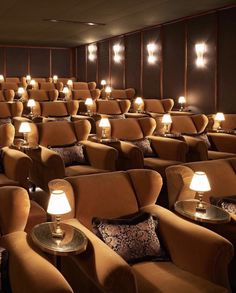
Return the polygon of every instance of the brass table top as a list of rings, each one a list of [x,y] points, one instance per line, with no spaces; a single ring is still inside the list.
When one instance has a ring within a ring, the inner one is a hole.
[[[71,254],[75,255],[81,253],[86,250],[87,245],[88,241],[84,233],[78,229],[68,224],[60,223],[61,228],[65,231],[65,235],[63,239],[53,238],[52,235],[52,231],[54,231],[55,222],[46,222],[35,226],[31,232],[31,237],[33,241],[39,248],[48,253],[55,255],[61,256],[65,256]]]
[[[189,199],[191,200],[187,200],[177,201],[174,206],[175,211],[187,218],[200,222],[219,224],[229,222],[231,218],[228,212],[218,207],[205,202],[204,203],[205,208],[206,206],[206,211],[204,212],[200,211],[196,211],[196,208],[199,201],[195,199]]]

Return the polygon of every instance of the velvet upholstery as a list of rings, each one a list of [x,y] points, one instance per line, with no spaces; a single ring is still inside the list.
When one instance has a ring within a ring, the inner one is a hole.
[[[34,292],[39,293],[44,292],[46,293],[73,292],[70,286],[57,269],[47,260],[45,255],[34,246],[30,238],[24,231],[26,223],[30,216],[30,201],[27,192],[23,188],[17,187],[2,187],[0,190],[0,199],[1,203],[0,208],[0,227],[2,235],[0,238],[0,246],[5,248],[9,253],[8,273],[12,292],[17,293],[29,293]]]
[[[141,107],[141,110],[147,112],[152,116],[155,116],[155,113],[166,113],[172,110],[174,103],[173,99],[160,99],[162,100],[156,99],[143,99],[143,103],[144,102]],[[138,107],[137,104],[133,103],[133,107],[135,111]]]
[[[72,204],[74,215],[70,214],[64,216],[65,222],[70,224],[82,230],[89,239],[87,250],[83,255],[71,256],[62,259],[62,271],[67,276],[74,291],[79,292],[77,276],[83,274],[83,279],[95,285],[97,289],[89,292],[206,292],[226,292],[228,287],[227,267],[233,253],[232,245],[225,239],[211,231],[182,219],[171,212],[155,204],[162,185],[162,178],[157,172],[149,170],[130,170],[126,172],[118,172],[80,176],[66,179],[65,185],[68,198]],[[158,217],[159,221],[160,236],[171,257],[171,261],[164,262],[146,262],[130,266],[104,243],[91,232],[91,221],[94,216],[105,218],[116,218],[139,211],[146,211]]]
[[[50,90],[38,89],[31,89],[33,90],[29,90],[28,93],[30,99],[35,99],[33,100],[41,102],[46,101],[53,101],[57,100],[58,96],[59,95],[58,90],[54,89]]]
[[[4,90],[0,90],[0,102],[12,102],[14,98],[15,94],[14,90],[12,89],[6,89]]]
[[[5,118],[9,117],[12,118],[18,116],[22,116],[23,110],[23,106],[22,102],[18,101],[13,103],[5,102],[1,102],[0,107],[0,118]]]
[[[48,189],[47,185],[50,180],[57,178],[63,178],[70,175],[88,174],[92,172],[103,172],[106,170],[116,170],[117,151],[111,147],[87,141],[88,136],[91,128],[90,124],[86,119],[74,122],[68,122],[64,121],[45,123],[38,123],[37,126],[33,125],[29,141],[40,144],[40,149],[34,152],[33,151],[29,154],[33,161],[33,167],[30,176],[31,180],[38,186],[45,190]],[[80,165],[65,167],[62,159],[59,154],[49,149],[48,146],[62,146],[76,143],[77,141],[83,144],[87,159],[86,169],[84,165]]]
[[[110,92],[110,97],[113,99],[119,99],[123,100],[124,99],[133,100],[135,95],[135,89],[133,88],[128,88],[126,89],[112,89],[111,94]],[[102,90],[101,95],[102,98],[106,98],[107,97],[107,93],[106,95],[105,90]]]
[[[14,82],[10,81],[8,83],[8,81],[6,82],[2,82],[1,85],[1,90],[14,90],[15,92],[17,91],[19,86],[18,83],[13,81]]]

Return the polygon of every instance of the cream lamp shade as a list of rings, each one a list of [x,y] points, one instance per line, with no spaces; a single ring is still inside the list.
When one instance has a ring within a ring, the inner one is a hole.
[[[36,105],[35,100],[33,99],[29,99],[27,103],[27,106],[30,107],[35,107]]]
[[[224,121],[225,119],[224,113],[220,112],[216,113],[214,120],[217,121]]]
[[[211,189],[206,173],[201,171],[198,171],[194,173],[192,180],[189,187],[192,190],[199,192],[206,192],[211,190]]]
[[[72,210],[71,209],[69,202],[65,193],[63,190],[53,190],[51,194],[50,195],[49,203],[48,204],[47,211],[49,214],[56,215],[60,215],[68,213]]]
[[[19,132],[22,133],[27,133],[31,132],[31,130],[30,123],[26,122],[21,122],[19,129]]]
[[[135,100],[135,104],[139,105],[143,104],[143,99],[141,97],[137,97]]]
[[[69,86],[73,86],[73,82],[70,78],[67,82],[68,87]]]
[[[101,85],[104,86],[106,85],[106,80],[101,80]]]
[[[26,80],[28,83],[31,79],[31,76],[29,75],[26,76]]]
[[[105,91],[107,93],[111,93],[112,89],[110,86],[106,86]]]
[[[57,82],[58,78],[58,76],[57,75],[53,75],[53,82]]]
[[[99,127],[105,128],[109,128],[110,127],[110,123],[108,118],[102,118],[99,123]]]
[[[162,118],[162,123],[168,125],[172,123],[172,119],[170,114],[164,114]]]
[[[25,91],[23,87],[19,87],[17,91],[18,94],[20,95],[24,94]]]
[[[4,81],[4,76],[2,75],[0,75],[0,82]]]
[[[34,80],[30,80],[30,85],[35,86],[36,85],[36,81]]]
[[[184,96],[180,96],[178,100],[178,103],[181,104],[185,104],[186,102],[186,100]]]
[[[69,92],[69,88],[68,87],[64,87],[62,92],[65,94],[68,94]]]
[[[85,101],[85,105],[89,106],[93,105],[93,99],[91,98],[87,98]]]

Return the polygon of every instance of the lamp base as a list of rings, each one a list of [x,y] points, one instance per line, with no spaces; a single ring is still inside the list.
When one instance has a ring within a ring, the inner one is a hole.
[[[65,233],[62,229],[61,231],[56,231],[52,232],[52,237],[55,238],[59,239],[63,239],[65,235]]]
[[[201,194],[199,194],[199,200],[197,204],[196,209],[197,212],[206,213],[206,208],[204,202],[202,200],[203,195]]]

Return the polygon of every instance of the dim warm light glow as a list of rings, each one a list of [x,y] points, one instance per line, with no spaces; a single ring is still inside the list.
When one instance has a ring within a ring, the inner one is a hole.
[[[117,44],[113,45],[114,56],[113,58],[116,63],[119,63],[121,60],[121,50],[122,48],[120,44]]]
[[[216,113],[214,120],[216,121],[220,121],[220,122],[225,120],[225,118],[224,113],[220,112]]]
[[[164,114],[162,118],[162,123],[166,125],[170,125],[172,123],[172,119],[170,114]]]
[[[65,86],[62,91],[66,96],[69,92],[69,88]]]
[[[70,88],[71,87],[73,86],[73,81],[69,79],[67,82],[67,84]]]
[[[85,101],[85,105],[89,106],[93,105],[93,99],[91,98],[87,98]]]
[[[178,103],[181,104],[185,104],[186,102],[186,100],[184,96],[180,96],[178,100]]]
[[[0,82],[3,82],[4,80],[4,76],[2,75],[0,75]]]
[[[22,93],[23,95],[25,91],[23,87],[19,87],[17,91],[18,95],[21,96],[22,96]]]
[[[36,105],[36,103],[34,99],[29,99],[27,103],[27,106],[30,107],[35,107]]]
[[[135,104],[140,105],[144,104],[143,103],[143,99],[141,97],[137,97],[135,100]]]
[[[101,85],[104,86],[106,85],[106,80],[101,80]]]
[[[58,80],[58,77],[59,76],[55,75],[53,77],[53,81],[55,84]]]
[[[47,211],[49,214],[56,215],[60,215],[68,213],[71,211],[71,208],[68,200],[66,195],[64,191],[60,190],[53,190],[50,196],[49,202],[48,204]]]
[[[150,64],[154,64],[157,60],[157,56],[156,58],[155,53],[157,50],[157,45],[154,43],[150,43],[147,45],[148,57],[148,63]]]
[[[34,80],[30,80],[30,84],[33,88],[36,84],[36,81]]]
[[[107,93],[111,93],[112,92],[112,88],[110,86],[106,86],[105,91]]]
[[[204,55],[206,51],[206,44],[204,43],[199,43],[195,45],[195,49],[197,57],[196,62],[197,67],[204,67],[206,62],[205,57],[204,59]]]
[[[31,76],[30,75],[26,75],[26,79],[27,83],[29,83],[31,79]]]
[[[205,172],[200,171],[196,171],[198,172],[195,172],[191,181],[189,188],[192,190],[199,192],[206,192],[211,190],[210,184],[209,183],[208,178]]]
[[[21,122],[19,129],[19,132],[22,133],[27,133],[31,132],[31,130],[30,123],[26,122]]]
[[[94,44],[90,44],[88,47],[88,58],[90,61],[94,61],[97,57],[96,53],[97,51],[97,46]]]
[[[99,123],[99,127],[105,128],[109,128],[110,127],[110,123],[108,118],[102,118]]]

